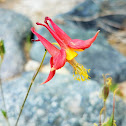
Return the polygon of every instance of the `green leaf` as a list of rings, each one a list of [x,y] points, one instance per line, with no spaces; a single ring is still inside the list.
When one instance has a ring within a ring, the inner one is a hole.
[[[2,114],[4,117],[5,118],[7,119],[7,112],[3,110],[1,110]]]
[[[0,56],[3,56],[5,53],[4,41],[2,40],[0,40]]]
[[[118,92],[117,90],[116,95],[121,96],[119,97],[124,98],[125,97],[123,93],[122,91],[121,93],[121,90],[118,84],[114,84],[110,86],[110,91],[114,93],[114,92],[118,87]]]
[[[26,39],[26,42],[24,48],[26,53],[29,53],[30,50],[32,45],[31,40],[31,35],[28,35]]]
[[[102,126],[116,126],[116,123],[114,119],[113,121],[113,113],[110,118],[109,118],[107,122],[103,123]]]
[[[110,91],[112,92],[116,91],[114,90],[118,88],[118,84],[114,84],[110,86]]]

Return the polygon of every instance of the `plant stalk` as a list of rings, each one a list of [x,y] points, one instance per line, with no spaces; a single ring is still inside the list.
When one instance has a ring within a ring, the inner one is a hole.
[[[19,120],[21,115],[26,101],[28,96],[33,83],[40,69],[43,64],[47,51],[46,49],[45,52],[45,53],[42,60],[40,65],[33,77],[32,79],[29,87],[26,95],[22,105],[17,119],[16,122],[15,126],[17,126]]]
[[[10,124],[8,118],[6,106],[5,102],[3,89],[2,85],[1,76],[0,79],[0,83],[1,95],[3,103],[4,108],[6,113],[6,118],[8,125],[9,126],[10,126]],[[2,65],[3,58],[1,58],[0,69],[1,67],[1,63]]]
[[[0,79],[0,83],[1,95],[3,103],[4,108],[6,113],[6,118],[8,125],[9,126],[10,126],[9,120],[8,119],[7,110],[4,97],[3,89],[1,80],[1,76]]]

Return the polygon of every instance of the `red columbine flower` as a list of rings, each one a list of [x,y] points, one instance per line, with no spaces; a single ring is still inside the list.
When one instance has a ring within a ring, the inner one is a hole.
[[[45,20],[45,24],[37,23],[35,24],[40,25],[41,25],[47,28],[51,34],[58,43],[61,49],[56,48],[56,47],[43,37],[35,31],[35,28],[31,28],[31,30],[38,38],[39,39],[34,41],[41,41],[41,42],[50,54],[52,56],[50,60],[51,68],[49,75],[46,81],[41,84],[43,84],[51,80],[55,74],[55,71],[61,68],[65,65],[66,62],[69,62],[72,66],[74,69],[74,75],[75,79],[84,81],[89,78],[88,74],[86,74],[90,71],[86,69],[81,64],[77,63],[75,59],[74,59],[78,54],[74,51],[81,51],[85,50],[85,49],[90,47],[91,45],[95,40],[99,32],[99,31],[97,32],[93,38],[87,40],[73,39],[72,39],[61,29],[48,17],[46,17]],[[50,27],[47,21],[50,21],[51,25],[52,25],[53,29]]]

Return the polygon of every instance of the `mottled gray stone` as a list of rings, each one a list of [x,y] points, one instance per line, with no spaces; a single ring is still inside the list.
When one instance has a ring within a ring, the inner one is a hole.
[[[22,72],[25,61],[24,50],[24,43],[26,39],[26,37],[30,34],[31,34],[30,28],[32,27],[32,24],[30,20],[26,17],[22,15],[12,11],[3,9],[0,9],[0,32],[0,39],[3,39],[4,41],[5,49],[6,51],[3,63],[1,69],[1,77],[2,79],[6,79],[15,75],[20,74],[18,73]]]
[[[71,75],[56,75],[51,81],[44,85],[39,85],[40,83],[44,81],[47,76],[47,75],[43,74],[39,74],[36,79],[29,94],[26,104],[20,119],[19,122],[19,126],[24,126],[22,125],[31,126],[85,126],[90,126],[94,124],[92,123],[98,123],[99,121],[99,113],[103,105],[102,101],[99,97],[100,88],[99,84],[95,81],[91,81],[93,80],[83,82],[75,81]],[[14,80],[3,83],[3,87],[9,118],[11,125],[13,126],[16,120],[20,107],[25,96],[28,88],[28,86],[33,75],[33,71],[28,73],[23,73],[21,77],[14,79]],[[124,117],[126,111],[126,107],[125,105],[119,97],[117,102],[116,100],[115,116],[116,122],[117,120],[117,125],[121,123]],[[107,117],[111,115],[112,111],[113,102],[112,101],[113,97],[111,93],[110,92],[110,96],[107,102]],[[5,126],[5,121],[0,113],[0,124],[1,126]],[[1,109],[2,107],[2,103],[0,106]],[[1,96],[0,99],[0,104],[1,100]]]
[[[30,51],[30,55],[31,59],[35,60],[36,61],[41,62],[44,54],[45,53],[45,49],[41,42],[33,42],[33,44]],[[42,64],[47,64],[51,61],[50,60],[51,55],[47,52],[46,56],[44,60],[44,63]]]
[[[126,124],[126,114],[122,123],[122,126],[125,126]]]
[[[125,13],[124,13],[126,10],[126,1],[124,0],[91,0],[87,0],[82,3],[78,5],[74,8],[65,14],[64,15],[64,19],[66,20],[70,20],[75,22],[75,23],[80,25],[86,29],[88,28],[91,29],[95,29],[100,27],[102,30],[107,31],[107,29],[115,30],[120,29],[119,27],[115,27],[114,22],[116,25],[116,23],[122,27],[120,28],[125,27],[125,25],[123,26],[123,22],[125,21],[126,17]],[[82,18],[87,18],[90,20],[74,20],[73,16],[74,17],[77,17],[81,19]],[[106,16],[102,16],[105,14],[107,14]],[[106,21],[107,23],[103,22]]]

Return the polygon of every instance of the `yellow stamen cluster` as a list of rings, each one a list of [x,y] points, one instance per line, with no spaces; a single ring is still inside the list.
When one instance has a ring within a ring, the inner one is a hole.
[[[68,61],[73,67],[74,69],[74,75],[73,73],[74,79],[75,79],[79,81],[82,81],[89,80],[90,76],[88,74],[90,71],[90,69],[87,69],[82,66],[84,65],[82,65],[78,63],[77,63],[75,59]]]
[[[88,74],[90,71],[90,69],[87,69],[83,67],[84,66],[79,64],[75,67],[77,68],[74,68],[74,75],[73,73],[74,79],[75,79],[79,81],[82,80],[82,81],[89,80],[90,76]]]

